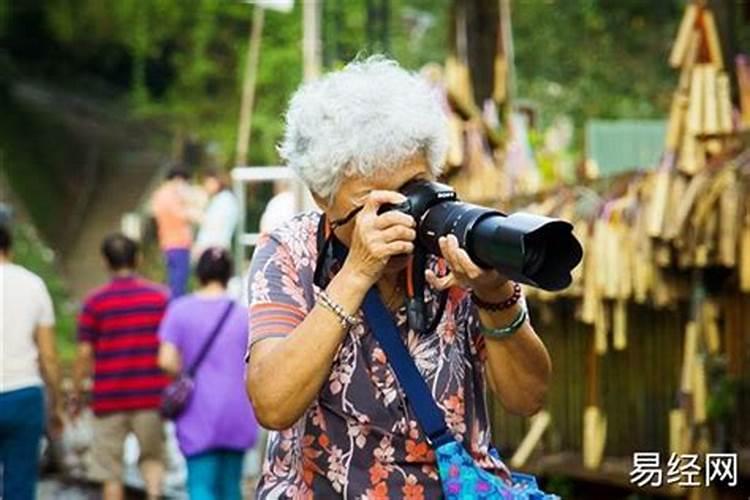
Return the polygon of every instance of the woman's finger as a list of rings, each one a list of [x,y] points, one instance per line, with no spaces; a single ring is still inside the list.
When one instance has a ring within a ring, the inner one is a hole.
[[[457,240],[454,247],[452,240],[447,237],[441,237],[439,240],[439,245],[442,253],[450,269],[455,275],[462,276],[466,274],[460,261],[457,256],[456,250],[457,246]]]
[[[389,211],[377,216],[374,222],[375,229],[383,230],[395,225],[401,225],[414,228],[416,223],[413,217],[402,212],[396,211]]]
[[[377,237],[388,243],[399,240],[412,241],[416,240],[416,231],[409,227],[401,225],[395,225],[381,232]]]
[[[406,197],[402,194],[396,191],[376,190],[370,192],[365,202],[363,212],[370,213],[376,213],[380,206],[387,203],[396,204],[406,202]]]
[[[452,287],[456,285],[457,281],[453,273],[448,273],[446,276],[438,277],[433,270],[427,270],[425,273],[425,277],[430,286],[435,289],[441,291]]]
[[[469,279],[475,279],[482,275],[484,271],[480,267],[476,265],[465,250],[458,247],[457,239],[450,234],[449,238],[452,238],[454,242],[453,248],[455,257],[458,261]]]
[[[386,257],[384,258],[405,254],[409,254],[413,253],[414,249],[414,243],[407,241],[399,240],[384,245],[382,257]]]

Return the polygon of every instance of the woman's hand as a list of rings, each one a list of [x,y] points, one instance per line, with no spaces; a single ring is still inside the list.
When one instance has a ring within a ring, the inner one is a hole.
[[[450,235],[442,237],[438,240],[442,255],[446,260],[451,272],[443,277],[437,277],[433,271],[428,270],[425,277],[432,287],[441,290],[456,286],[471,288],[473,292],[483,300],[490,302],[500,302],[508,298],[508,292],[505,285],[509,280],[497,271],[493,269],[487,270],[481,268],[471,260],[467,252],[459,247],[459,243],[455,236]]]
[[[378,215],[378,210],[381,205],[388,203],[396,204],[404,202],[406,198],[400,193],[393,191],[372,191],[368,196],[363,208],[356,217],[348,256],[344,265],[353,274],[362,278],[368,288],[378,281],[382,274],[385,267],[391,258],[400,254],[409,254],[413,252],[416,235],[414,219],[410,216],[394,210]]]

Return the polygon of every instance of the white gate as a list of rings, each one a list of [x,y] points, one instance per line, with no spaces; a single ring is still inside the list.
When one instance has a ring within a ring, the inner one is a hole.
[[[314,209],[315,205],[307,189],[288,167],[278,166],[272,166],[250,167],[242,166],[234,168],[231,172],[234,192],[240,208],[240,214],[235,237],[234,251],[235,273],[239,276],[244,276],[246,263],[245,254],[245,249],[256,245],[259,236],[258,232],[249,232],[247,228],[246,207],[247,185],[286,180],[291,183],[294,194],[295,206],[293,210],[297,213],[302,211]]]

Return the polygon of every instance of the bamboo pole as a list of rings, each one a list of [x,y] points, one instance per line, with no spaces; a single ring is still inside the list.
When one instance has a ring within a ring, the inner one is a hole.
[[[253,17],[248,42],[248,49],[242,91],[235,161],[236,165],[247,165],[249,147],[251,136],[252,116],[259,58],[264,20],[264,8],[256,5],[253,11]]]
[[[321,47],[320,26],[321,22],[320,17],[320,4],[319,0],[305,0],[303,3],[304,7],[303,14],[303,47],[304,81],[314,80],[320,76],[321,68],[321,55],[322,51]]]

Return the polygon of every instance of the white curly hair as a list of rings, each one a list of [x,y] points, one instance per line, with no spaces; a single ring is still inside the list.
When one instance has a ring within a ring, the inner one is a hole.
[[[353,61],[341,70],[329,73],[318,80],[302,85],[292,97],[286,115],[286,126],[283,140],[279,147],[280,155],[316,195],[331,200],[344,178],[358,175],[367,178],[379,172],[397,169],[417,153],[423,153],[429,169],[436,177],[441,172],[448,145],[447,118],[434,89],[420,76],[406,71],[394,61],[381,56],[373,56],[366,59]]]

